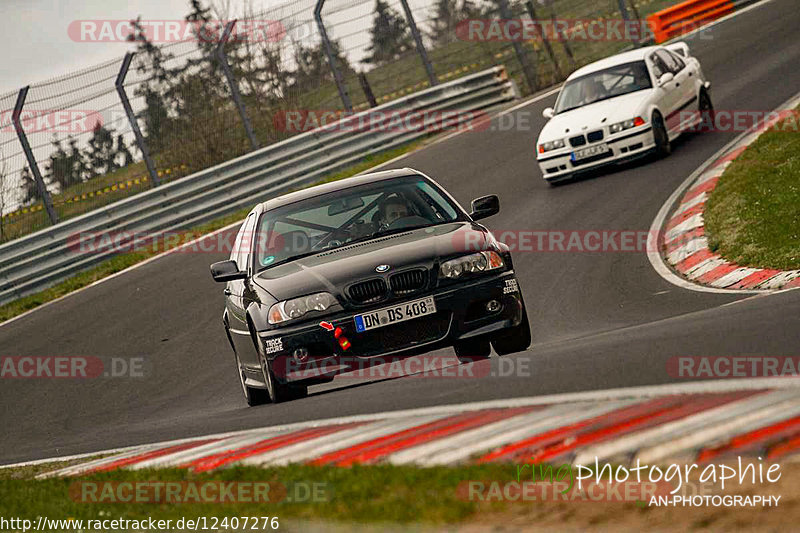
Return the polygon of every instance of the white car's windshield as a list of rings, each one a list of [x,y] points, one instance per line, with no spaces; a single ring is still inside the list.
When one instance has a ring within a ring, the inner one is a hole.
[[[619,65],[583,76],[567,82],[563,88],[556,104],[555,112],[560,113],[596,102],[653,87],[644,60],[630,63]]]

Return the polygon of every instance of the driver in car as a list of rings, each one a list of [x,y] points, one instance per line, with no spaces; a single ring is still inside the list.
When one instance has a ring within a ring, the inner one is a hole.
[[[409,216],[409,208],[405,200],[398,196],[392,196],[383,203],[380,210],[383,224],[387,226],[399,219]]]

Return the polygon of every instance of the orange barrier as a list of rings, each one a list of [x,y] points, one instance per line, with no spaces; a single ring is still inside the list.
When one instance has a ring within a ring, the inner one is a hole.
[[[689,0],[647,16],[648,23],[654,34],[656,43],[661,43],[675,36],[687,33],[705,24],[728,14],[734,10],[734,2],[730,0]]]

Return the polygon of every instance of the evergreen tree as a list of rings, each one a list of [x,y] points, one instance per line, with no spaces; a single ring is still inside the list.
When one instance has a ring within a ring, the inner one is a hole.
[[[20,178],[22,185],[22,201],[23,205],[27,205],[36,201],[39,197],[39,192],[34,178],[30,170],[27,166],[24,166],[20,173]]]
[[[412,47],[412,38],[404,18],[397,11],[393,10],[385,0],[376,0],[376,5],[371,32],[371,44],[367,49],[369,53],[364,62],[374,65],[382,65],[397,59]]]
[[[103,175],[116,170],[119,166],[116,161],[117,156],[117,152],[114,145],[113,133],[98,121],[93,130],[93,136],[89,139],[88,166],[92,174],[99,175]],[[82,166],[80,160],[73,159],[73,164],[77,167]]]
[[[116,159],[118,162],[119,167],[124,167],[129,165],[134,162],[133,156],[129,148],[125,142],[123,135],[119,134],[117,137],[115,152],[116,152]]]

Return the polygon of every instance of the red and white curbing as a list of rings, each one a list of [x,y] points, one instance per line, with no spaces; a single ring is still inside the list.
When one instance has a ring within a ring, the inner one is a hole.
[[[736,264],[709,250],[704,225],[704,208],[709,197],[726,168],[756,139],[780,119],[776,117],[762,124],[740,139],[717,158],[709,163],[689,187],[663,229],[664,236],[661,250],[667,262],[685,278],[694,283],[721,289],[772,290],[800,287],[800,270],[781,271],[773,269],[745,267]],[[780,109],[787,110],[795,108],[800,98],[795,98]]]
[[[122,469],[185,468],[198,473],[239,465],[274,466],[293,464],[327,465],[345,467],[357,464],[411,464],[425,466],[504,462],[510,463],[539,462],[585,464],[599,461],[631,462],[638,458],[649,465],[689,459],[703,461],[715,457],[758,456],[773,461],[795,460],[800,449],[800,382],[794,377],[707,381],[479,402],[337,418],[225,433],[114,450],[109,456],[53,471],[38,477],[77,476]]]

